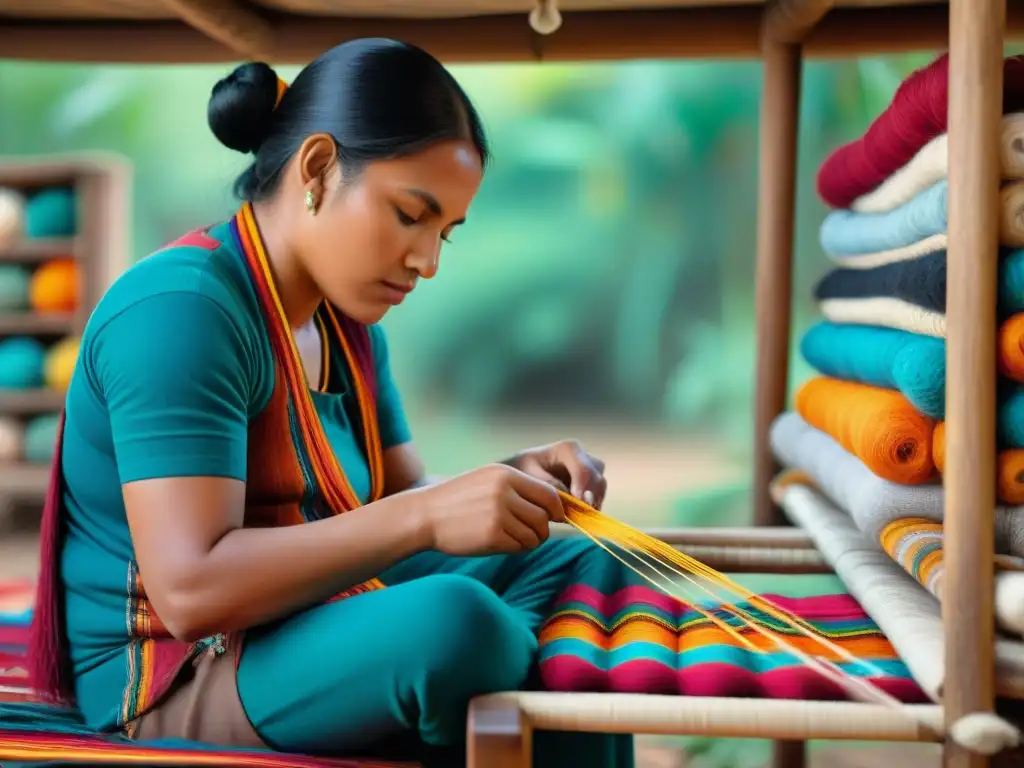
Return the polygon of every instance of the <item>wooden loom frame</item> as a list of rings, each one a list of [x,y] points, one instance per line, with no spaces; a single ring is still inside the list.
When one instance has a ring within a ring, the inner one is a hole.
[[[521,15],[500,15],[451,19],[311,19],[292,16],[269,23],[238,0],[163,0],[178,19],[78,22],[0,18],[0,57],[67,61],[178,62],[230,61],[241,55],[284,63],[302,63],[343,39],[371,35],[399,37],[421,45],[448,62],[703,57],[762,57],[765,69],[760,138],[757,262],[757,362],[755,523],[775,525],[780,519],[767,491],[775,469],[767,439],[770,423],[785,407],[789,345],[797,132],[802,60],[806,56],[846,56],[927,48],[950,48],[947,405],[948,452],[945,475],[946,576],[949,586],[943,604],[946,668],[943,705],[907,706],[878,720],[874,704],[711,699],[611,694],[510,693],[481,697],[472,702],[468,727],[469,764],[474,768],[528,768],[532,729],[715,735],[776,739],[775,765],[790,768],[804,765],[803,741],[815,738],[943,742],[948,726],[969,713],[995,710],[993,585],[995,441],[997,192],[1000,172],[997,153],[1004,39],[1024,34],[1024,8],[1014,0],[960,0],[914,5],[916,0],[861,0],[854,9],[834,0],[771,0],[718,8],[721,0],[705,0],[703,7],[570,13],[562,30],[547,38],[530,33]],[[812,547],[798,532],[759,530],[659,532],[712,564],[740,569],[743,560],[760,569],[771,566],[768,551],[783,537],[794,551]],[[981,768],[991,761],[945,739],[944,765],[959,768]]]

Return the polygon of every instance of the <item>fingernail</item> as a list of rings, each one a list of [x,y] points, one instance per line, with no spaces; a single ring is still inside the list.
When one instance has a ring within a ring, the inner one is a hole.
[[[594,502],[594,497],[592,492],[588,490],[583,493],[583,501],[592,506]]]

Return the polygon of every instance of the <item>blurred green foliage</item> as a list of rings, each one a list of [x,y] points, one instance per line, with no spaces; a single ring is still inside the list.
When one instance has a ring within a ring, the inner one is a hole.
[[[487,65],[456,68],[456,74],[479,105],[492,139],[495,160],[467,224],[443,253],[440,275],[387,318],[396,370],[409,399],[480,417],[497,412],[595,415],[640,424],[670,424],[682,433],[714,431],[740,461],[749,454],[753,390],[753,266],[756,220],[757,115],[762,71],[756,62],[640,62],[576,65]],[[227,66],[88,66],[0,62],[0,156],[101,148],[119,151],[134,162],[133,253],[139,258],[187,229],[228,215],[234,206],[229,187],[246,160],[216,144],[205,123],[208,91]],[[806,67],[801,123],[794,328],[798,331],[814,316],[810,287],[826,267],[817,244],[817,227],[826,210],[814,193],[815,168],[832,148],[857,136],[886,104],[905,73],[931,59],[921,55],[850,62],[813,62]],[[793,382],[809,373],[793,353]]]

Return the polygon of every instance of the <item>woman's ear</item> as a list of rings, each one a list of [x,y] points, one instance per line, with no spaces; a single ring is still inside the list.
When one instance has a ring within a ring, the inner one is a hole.
[[[306,191],[306,206],[313,214],[323,201],[324,189],[324,180],[333,167],[337,166],[338,156],[336,141],[330,135],[323,133],[310,135],[301,145],[298,152],[298,169],[301,175],[303,186]]]

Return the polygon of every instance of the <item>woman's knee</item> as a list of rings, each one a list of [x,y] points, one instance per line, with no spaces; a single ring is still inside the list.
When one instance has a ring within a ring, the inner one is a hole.
[[[526,677],[537,647],[536,637],[525,622],[487,586],[471,578],[455,574],[440,574],[422,578],[414,583],[419,593],[416,597],[416,626],[409,629],[417,638],[425,666],[439,680],[454,690],[462,690],[473,696],[477,693],[518,687]]]

